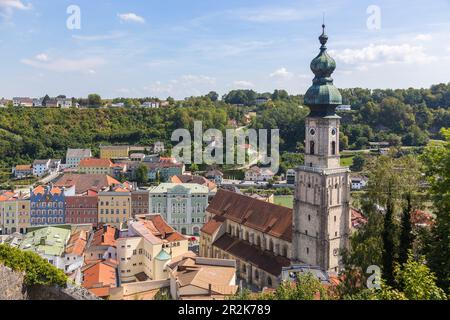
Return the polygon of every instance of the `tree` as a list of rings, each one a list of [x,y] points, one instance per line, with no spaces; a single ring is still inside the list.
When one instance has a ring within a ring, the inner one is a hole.
[[[354,172],[358,172],[362,171],[366,163],[366,162],[365,158],[361,155],[356,155],[353,159],[353,165],[349,168]]]
[[[219,97],[219,94],[217,92],[213,91],[212,91],[208,93],[207,96],[208,97],[212,100],[211,101],[215,102],[218,101]]]
[[[393,186],[389,185],[384,223],[384,226],[382,234],[383,244],[383,276],[389,286],[394,284],[394,273],[393,275],[394,267],[394,238],[395,230],[393,218],[394,214],[392,187]]]
[[[397,281],[400,285],[401,290],[403,291],[407,299],[412,300],[446,300],[447,298],[444,291],[436,285],[436,277],[426,265],[424,257],[421,257],[417,260],[415,260],[410,250],[407,261],[403,266],[397,266],[396,271],[396,277]]]
[[[67,283],[67,277],[62,270],[55,267],[35,253],[30,251],[25,251],[5,245],[0,245],[0,263],[16,271],[25,272],[25,283],[28,285],[46,285],[51,286],[56,285],[62,287],[66,287]]]
[[[148,182],[148,167],[142,164],[136,169],[136,180],[140,185],[144,184]]]
[[[435,209],[436,219],[435,224],[432,229],[430,238],[425,249],[428,262],[431,269],[437,276],[437,282],[440,287],[450,293],[450,196],[450,129],[442,129],[442,134],[446,141],[442,143],[433,142],[428,145],[422,157],[423,162],[425,165],[425,173],[431,186],[429,193],[433,200]]]
[[[412,211],[412,199],[410,194],[406,194],[406,204],[404,208],[402,217],[401,226],[401,231],[399,249],[399,256],[398,263],[402,264],[406,263],[408,258],[408,253],[412,248],[414,239],[412,231],[411,215]]]
[[[95,94],[91,94],[89,95],[88,96],[88,106],[92,108],[97,107],[101,107],[102,105],[102,100],[100,96],[101,95]]]

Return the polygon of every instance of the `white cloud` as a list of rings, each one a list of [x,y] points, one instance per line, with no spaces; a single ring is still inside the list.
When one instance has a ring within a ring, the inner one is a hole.
[[[134,13],[125,13],[121,14],[118,14],[118,16],[122,23],[123,22],[128,22],[141,23],[141,24],[145,23],[145,19],[142,17]]]
[[[37,55],[36,55],[35,59],[39,61],[44,62],[48,61],[49,59],[48,55],[44,53],[42,53]]]
[[[182,81],[187,81],[192,83],[211,84],[215,84],[216,80],[215,78],[207,76],[201,75],[183,75],[181,78]]]
[[[32,59],[22,59],[21,63],[31,66],[38,69],[42,69],[57,72],[78,72],[90,74],[94,74],[96,73],[95,69],[101,65],[105,64],[105,60],[101,58],[91,57],[93,58],[73,59],[62,58],[51,60],[46,54],[41,54]]]
[[[77,40],[84,41],[96,41],[111,40],[121,38],[125,36],[125,34],[123,33],[116,32],[114,33],[102,35],[92,35],[88,36],[78,35],[73,35],[72,38]]]
[[[292,78],[293,74],[290,72],[284,67],[283,67],[279,69],[278,69],[272,73],[270,75],[271,78],[278,78],[287,79]]]
[[[32,8],[32,7],[31,3],[24,3],[23,1],[19,0],[0,0],[0,15],[4,20],[9,21],[11,18],[13,14],[14,10],[28,10]]]
[[[232,85],[233,88],[243,89],[254,88],[255,86],[252,82],[243,80],[237,80],[239,81],[234,81]]]
[[[144,90],[152,95],[161,97],[168,96],[175,96],[180,98],[183,97],[204,94],[214,89],[216,82],[215,78],[204,75],[193,75],[189,74],[187,75],[183,75],[178,78],[174,79],[164,82],[160,81],[156,81],[150,85],[144,86]]]
[[[414,39],[417,41],[431,41],[433,38],[431,34],[421,34],[417,35]]]
[[[8,8],[22,10],[26,10],[31,9],[32,6],[31,3],[25,4],[23,1],[19,0],[0,0],[0,7],[3,8]]]
[[[373,65],[378,65],[398,63],[413,64],[419,64],[428,63],[436,60],[436,58],[427,54],[422,46],[413,46],[409,44],[395,45],[378,45],[370,44],[369,46],[359,49],[355,49],[333,50],[329,53],[338,60],[347,64],[364,65],[370,64]]]

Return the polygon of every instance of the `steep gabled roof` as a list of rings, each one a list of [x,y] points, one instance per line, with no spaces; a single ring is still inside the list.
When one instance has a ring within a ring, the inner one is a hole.
[[[207,211],[213,214],[246,226],[253,229],[266,233],[274,237],[282,239],[291,242],[292,240],[292,219],[293,213],[292,209],[262,201],[226,190],[220,189],[209,205]]]

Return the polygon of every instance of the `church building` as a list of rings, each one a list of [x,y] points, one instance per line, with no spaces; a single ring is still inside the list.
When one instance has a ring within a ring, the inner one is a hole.
[[[342,104],[342,97],[339,91],[334,85],[331,76],[337,67],[334,60],[327,52],[328,37],[325,33],[325,25],[323,25],[323,32],[319,39],[321,44],[320,53],[311,63],[311,69],[315,75],[312,86],[308,90],[304,99],[305,104],[312,111],[306,119],[305,152],[305,164],[297,169],[293,222],[293,264],[316,266],[326,271],[339,272],[343,268],[340,256],[341,250],[348,248],[351,229],[350,200],[350,184],[349,169],[340,165],[339,141],[340,129],[340,117],[336,115],[336,108]]]

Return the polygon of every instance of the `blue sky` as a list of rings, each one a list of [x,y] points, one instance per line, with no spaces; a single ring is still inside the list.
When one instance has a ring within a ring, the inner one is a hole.
[[[205,94],[211,90],[224,94],[232,89],[249,88],[261,92],[285,89],[292,93],[304,93],[313,78],[308,65],[318,52],[323,12],[326,16],[327,32],[330,38],[328,47],[339,66],[334,76],[337,87],[399,88],[427,87],[435,83],[450,81],[450,0],[416,1],[385,0],[357,1],[344,0],[316,1],[284,0],[279,1],[257,0],[207,0],[129,0],[38,0],[0,0],[0,67],[2,74],[0,81],[0,97],[57,95],[62,94],[78,97],[96,92],[107,98],[126,96],[142,97],[150,96],[183,98],[187,96]],[[66,27],[67,9],[71,5],[78,5],[81,11],[81,30],[70,30]],[[367,21],[371,15],[366,12],[370,5],[376,5],[380,10],[380,29],[368,28]]]

